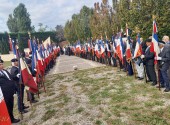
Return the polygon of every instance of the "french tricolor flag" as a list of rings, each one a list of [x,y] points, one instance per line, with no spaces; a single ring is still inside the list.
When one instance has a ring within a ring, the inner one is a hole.
[[[28,86],[29,87],[31,88],[29,89],[32,93],[36,93],[38,91],[37,84],[34,80],[32,75],[27,65],[21,57],[20,60],[20,64],[21,70],[21,74],[24,85]]]
[[[1,88],[0,86],[0,125],[11,125],[11,122],[8,112],[5,101],[3,95]]]
[[[123,43],[121,35],[121,34],[120,32],[120,37],[117,42],[116,53],[117,51],[117,56],[119,57],[120,61],[122,61],[123,64]]]
[[[157,31],[158,33],[157,28],[156,22],[154,19],[153,24],[153,28],[152,39],[152,43],[150,49],[151,52],[154,52],[155,57],[158,57],[158,55],[160,52],[160,50],[158,44],[158,38]],[[155,61],[155,63],[156,63],[156,62]]]
[[[134,58],[138,57],[142,55],[142,50],[140,38],[140,34],[138,32],[136,45],[134,53]]]

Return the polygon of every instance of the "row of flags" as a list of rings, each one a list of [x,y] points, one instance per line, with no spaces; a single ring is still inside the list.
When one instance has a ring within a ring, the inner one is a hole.
[[[117,55],[122,63],[123,63],[123,56],[126,55],[126,59],[129,60],[133,59],[131,58],[136,58],[141,56],[143,54],[142,49],[140,36],[139,32],[136,37],[136,44],[135,49],[133,54],[132,55],[130,42],[131,40],[129,34],[130,30],[126,24],[126,38],[123,38],[121,32],[117,33],[116,37],[112,36],[113,48],[113,50]],[[154,19],[153,24],[152,42],[150,49],[151,52],[154,52],[155,56],[156,57],[157,57],[160,51],[159,49],[158,42],[157,27],[156,22]],[[103,44],[102,40],[98,40],[95,45],[94,48],[95,53],[96,51],[96,55],[98,58],[102,57],[105,50],[104,44]],[[76,53],[80,53],[80,52],[84,51],[84,47],[80,45],[80,41],[78,41],[77,44],[73,49]],[[108,57],[110,57],[110,50],[108,46],[108,42],[106,39],[106,46],[108,53]],[[92,49],[92,45],[91,47],[88,43],[88,50]],[[126,51],[124,48],[124,43],[126,43]],[[156,59],[155,62],[156,64]]]
[[[21,56],[15,41],[10,38],[9,40],[11,49],[12,49],[14,56],[14,58],[18,58],[19,63],[20,77],[24,85],[28,87],[30,92],[34,93],[38,92],[38,88],[37,84],[39,81],[39,80],[38,76],[40,75],[43,77],[45,75],[45,71],[46,67],[47,67],[52,59],[57,57],[57,55],[60,51],[60,46],[56,47],[56,45],[48,44],[45,48],[43,44],[39,44],[39,46],[36,41],[28,40],[30,52],[32,52],[32,70],[36,69],[36,79],[34,79],[25,61]],[[0,125],[11,125],[11,122],[6,105],[4,99],[1,88],[0,89]]]

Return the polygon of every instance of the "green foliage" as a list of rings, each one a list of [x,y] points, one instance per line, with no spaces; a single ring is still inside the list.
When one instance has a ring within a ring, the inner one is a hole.
[[[37,24],[39,25],[38,33],[39,32],[45,32],[48,27],[46,24],[44,27],[42,23]]]
[[[0,54],[8,54],[9,53],[9,49],[8,36],[5,32],[4,34],[0,34]]]
[[[67,21],[66,25],[64,30],[65,36],[70,42],[74,41],[74,42],[79,39],[83,41],[84,40],[88,40],[85,38],[93,37],[94,39],[107,36],[109,38],[111,37],[112,33],[116,33],[121,31],[122,28],[124,33],[126,28],[126,23],[128,24],[128,28],[132,29],[132,33],[131,36],[135,38],[137,33],[140,32],[141,36],[145,39],[152,35],[152,26],[153,16],[157,17],[155,19],[157,23],[158,29],[158,36],[160,40],[164,35],[169,35],[170,27],[170,8],[170,1],[168,0],[112,0],[113,4],[112,8],[108,5],[108,0],[101,0],[101,3],[94,3],[94,8],[90,9],[87,10],[90,11],[90,12],[88,16],[83,15],[86,11],[85,7],[82,8],[79,14],[74,14],[71,21]],[[88,30],[86,30],[86,28],[84,24],[89,24],[88,26]],[[84,31],[90,31],[89,34],[88,34]],[[84,18],[87,17],[89,18]]]
[[[46,121],[52,117],[55,116],[55,115],[57,111],[53,109],[54,110],[49,109],[51,110],[48,110],[42,118],[43,121]]]
[[[89,8],[85,6],[83,6],[82,9],[81,9],[79,14],[75,14],[72,16],[72,20],[71,21],[67,21],[64,28],[64,32],[65,38],[71,42],[74,42],[79,39],[79,40],[83,41],[88,39],[91,38],[92,34],[91,36],[90,20],[91,17],[93,12],[92,9]]]
[[[8,27],[10,32],[27,32],[32,30],[31,23],[31,21],[29,13],[28,13],[26,8],[24,4],[21,3],[14,9],[13,14],[10,14],[8,19],[7,24]]]

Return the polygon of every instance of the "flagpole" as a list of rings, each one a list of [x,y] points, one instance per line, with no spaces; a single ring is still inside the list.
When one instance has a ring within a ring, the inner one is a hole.
[[[23,120],[23,115],[22,111],[21,111],[23,107],[22,102],[23,100],[22,95],[22,91],[21,93],[22,89],[22,85],[21,87],[22,81],[21,69],[20,62],[20,53],[18,49],[16,49],[18,54],[19,70],[20,74],[19,80],[20,92],[20,103],[19,101],[20,105],[20,112],[21,120]]]
[[[156,66],[156,67],[158,75],[158,84],[159,88],[158,86],[159,90],[161,90],[160,79],[160,74],[161,72],[159,67],[159,63],[157,61]],[[156,17],[156,15],[152,15],[153,21],[155,21]],[[154,23],[155,23],[157,22],[153,22],[153,32],[152,36],[153,36],[154,32]],[[156,26],[156,34],[157,32],[157,24]],[[154,37],[152,37],[152,38],[153,38]],[[157,42],[158,42],[158,41],[157,40]],[[154,49],[155,49],[155,48],[154,47]],[[157,55],[156,54],[156,56],[157,56]],[[155,68],[155,67],[154,66],[154,68]]]

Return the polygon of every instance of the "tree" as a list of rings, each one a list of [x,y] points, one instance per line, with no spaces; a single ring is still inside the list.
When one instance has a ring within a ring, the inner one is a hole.
[[[48,27],[46,24],[44,27],[42,23],[39,23],[38,25],[39,27],[38,32],[45,32]]]
[[[92,16],[90,24],[92,32],[93,37],[98,38],[102,37],[100,36],[105,36],[106,38],[105,34],[106,35],[109,37],[111,37],[112,31],[112,8],[109,6],[108,1],[109,0],[103,0],[101,4],[97,3],[94,4],[94,10],[93,8],[94,14]]]
[[[27,32],[32,30],[31,26],[31,22],[30,15],[27,11],[27,10],[24,4],[22,3],[21,3],[14,9],[13,14],[10,14],[7,22],[7,25],[10,32]]]
[[[83,6],[82,9],[81,9],[79,14],[74,14],[72,15],[72,19],[71,21],[67,21],[64,28],[64,34],[65,38],[71,42],[78,40],[84,41],[85,40],[86,40],[92,36],[91,31],[90,24],[90,20],[93,13],[93,10],[85,6]]]
[[[58,25],[55,27],[56,31],[56,37],[57,37],[59,41],[61,41],[65,40],[64,35],[64,29],[62,25]]]

